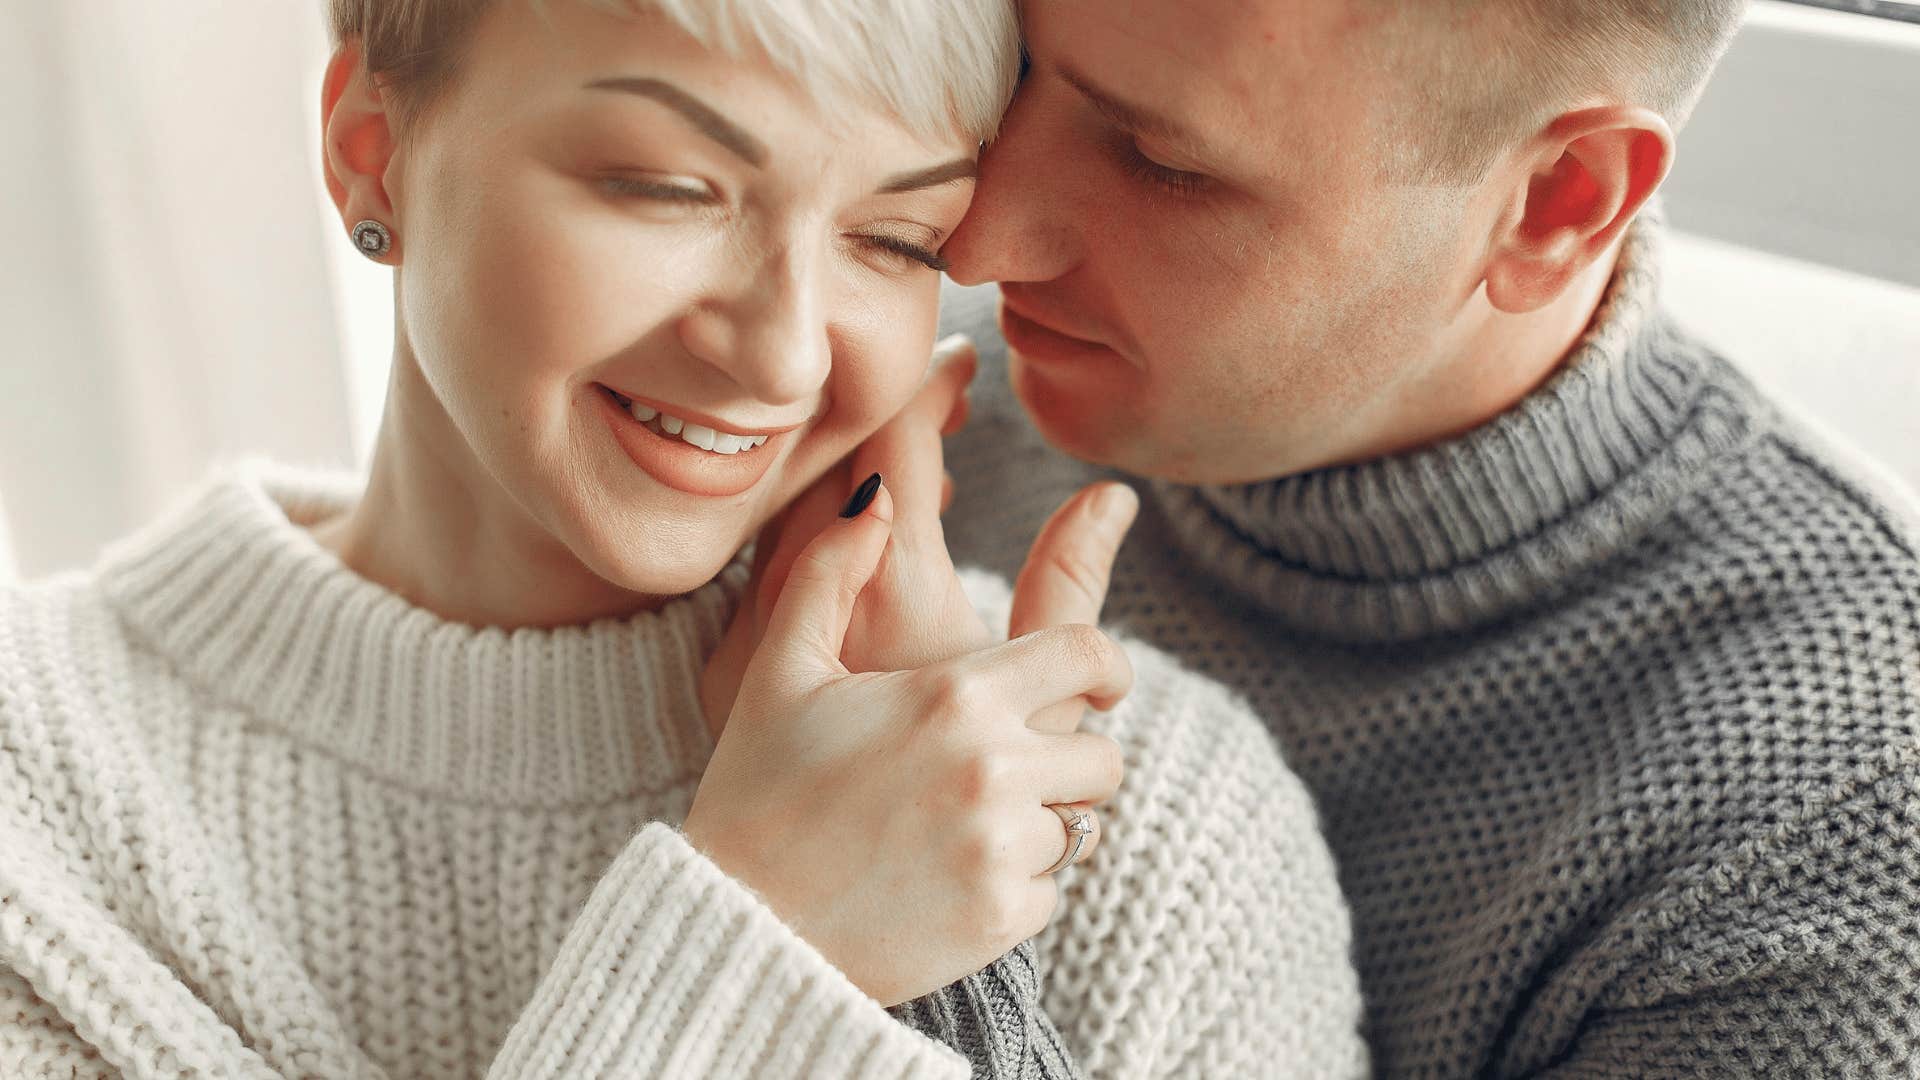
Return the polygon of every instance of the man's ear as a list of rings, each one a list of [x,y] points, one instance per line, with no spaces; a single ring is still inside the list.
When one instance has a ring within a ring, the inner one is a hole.
[[[1670,171],[1676,144],[1671,128],[1660,115],[1644,107],[1610,106],[1567,113],[1548,126],[1525,153],[1521,184],[1494,240],[1485,276],[1489,301],[1498,309],[1513,314],[1531,312],[1549,304],[1614,243]]]
[[[363,66],[359,41],[349,39],[333,54],[325,70],[322,88],[322,158],[327,189],[348,229],[362,220],[374,219],[387,226],[392,238],[390,249],[378,261],[398,263],[402,246],[401,230],[384,182],[395,149],[386,98],[373,84]]]

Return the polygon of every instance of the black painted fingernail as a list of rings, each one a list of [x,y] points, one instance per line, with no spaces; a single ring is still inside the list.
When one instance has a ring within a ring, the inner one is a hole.
[[[864,481],[856,490],[839,516],[844,519],[854,518],[866,510],[876,496],[882,481],[881,473],[875,472]]]

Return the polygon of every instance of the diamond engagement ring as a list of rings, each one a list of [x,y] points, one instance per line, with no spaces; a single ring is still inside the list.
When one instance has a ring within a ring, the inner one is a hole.
[[[1043,873],[1051,874],[1076,861],[1089,836],[1095,829],[1094,818],[1091,811],[1064,804],[1046,804],[1065,822],[1068,845],[1060,859]]]

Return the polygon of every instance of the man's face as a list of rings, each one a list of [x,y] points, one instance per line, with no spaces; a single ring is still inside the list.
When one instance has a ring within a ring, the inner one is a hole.
[[[1024,7],[1032,67],[986,161],[970,214],[944,249],[958,281],[1000,281],[1013,388],[1053,445],[1083,459],[1186,482],[1242,482],[1357,459],[1386,450],[1435,386],[1448,342],[1461,334],[1460,313],[1479,285],[1472,223],[1487,210],[1476,191],[1400,186],[1384,179],[1382,124],[1412,96],[1383,70],[1380,16],[1356,0],[1041,0]]]

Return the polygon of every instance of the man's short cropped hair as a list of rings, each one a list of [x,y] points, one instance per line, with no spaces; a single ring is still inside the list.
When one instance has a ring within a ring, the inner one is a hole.
[[[1432,183],[1472,182],[1483,176],[1503,150],[1542,129],[1554,117],[1593,98],[1642,105],[1660,113],[1676,131],[1685,123],[1748,7],[1747,0],[1362,0],[1391,6],[1392,46],[1385,62],[1400,79],[1400,102],[1388,123],[1390,174],[1401,180]]]

